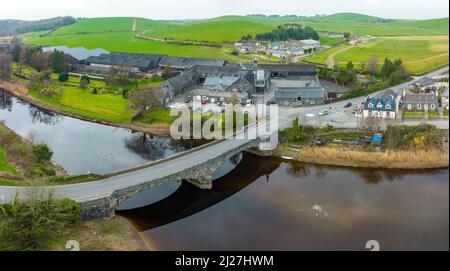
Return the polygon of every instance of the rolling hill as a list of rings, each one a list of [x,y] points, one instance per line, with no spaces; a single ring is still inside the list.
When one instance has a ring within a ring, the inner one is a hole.
[[[362,14],[354,13],[336,13],[336,14],[320,17],[319,20],[324,21],[349,21],[353,22],[357,21],[358,22],[378,22],[382,18]]]
[[[146,35],[159,38],[167,38],[177,40],[188,40],[220,42],[238,40],[243,36],[248,34],[253,35],[266,32],[269,32],[274,29],[274,25],[268,21],[261,21],[246,17],[240,16],[226,16],[198,22],[194,22],[165,29],[154,30],[146,32]]]
[[[132,32],[133,22],[134,18],[128,17],[108,17],[105,18],[80,19],[74,24],[64,27],[58,29],[51,35],[62,35],[85,34],[91,33],[114,32]],[[147,19],[141,18],[137,18],[136,25],[136,31],[143,31],[153,29],[157,29],[169,27],[170,25],[169,23]]]

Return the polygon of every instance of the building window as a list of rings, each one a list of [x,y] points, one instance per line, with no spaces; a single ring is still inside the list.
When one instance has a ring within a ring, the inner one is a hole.
[[[313,105],[315,104],[315,101],[311,101],[310,104]]]
[[[433,111],[435,109],[435,105],[433,104],[431,104],[430,107]]]
[[[422,105],[421,104],[417,104],[417,109],[420,109],[418,110],[422,109]]]
[[[374,107],[373,103],[369,103],[368,106],[368,108],[373,108]]]
[[[410,104],[407,105],[408,110],[411,110],[412,109],[412,105]]]
[[[386,107],[386,109],[390,110],[392,108],[390,104],[387,104]]]

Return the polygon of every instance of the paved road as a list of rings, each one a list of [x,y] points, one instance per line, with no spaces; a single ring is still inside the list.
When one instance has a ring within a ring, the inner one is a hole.
[[[335,127],[350,128],[357,128],[358,124],[358,119],[351,112],[355,106],[361,106],[365,100],[365,97],[360,97],[351,99],[331,104],[318,106],[294,108],[288,107],[279,107],[279,113],[281,119],[294,119],[298,117],[300,121],[310,125],[326,125],[327,123]],[[396,86],[388,87],[399,94],[402,94],[403,90],[408,88],[417,80],[428,75],[430,77],[450,72],[448,66],[441,69],[427,74],[423,76],[416,77],[412,80]],[[443,129],[449,129],[448,121],[442,121],[438,122],[431,120],[425,120],[423,122],[428,122],[432,124],[437,124],[438,128]],[[319,112],[326,109],[331,113],[324,116],[318,116]],[[343,106],[350,101],[353,105],[352,108],[344,109]],[[385,91],[386,90],[382,90],[369,95],[374,96]],[[406,122],[405,125],[412,125],[411,122]],[[315,115],[312,117],[308,117],[308,115]]]

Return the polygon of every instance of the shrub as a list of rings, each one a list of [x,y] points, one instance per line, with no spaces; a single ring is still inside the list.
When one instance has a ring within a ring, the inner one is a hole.
[[[69,76],[68,73],[64,72],[60,73],[58,77],[58,81],[63,82],[67,82],[69,80]]]
[[[78,204],[71,200],[67,199],[55,199],[53,191],[42,188],[35,187],[31,187],[27,194],[25,201],[18,201],[18,193],[10,204],[0,206],[0,250],[33,250],[44,246],[50,239],[55,237],[60,234],[66,225],[75,224],[78,222],[80,215],[80,208]]]

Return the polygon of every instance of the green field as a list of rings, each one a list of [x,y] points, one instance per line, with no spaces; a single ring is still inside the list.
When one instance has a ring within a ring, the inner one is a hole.
[[[332,48],[312,57],[308,60],[312,62],[329,65],[335,62],[341,65],[343,65],[349,61],[353,61],[356,66],[360,66],[362,62],[367,62],[371,56],[377,56],[381,65],[384,58],[395,59],[401,58],[408,70],[413,74],[421,74],[429,70],[448,64],[449,50],[449,41],[448,36],[434,36],[432,37],[381,37],[371,42],[359,44],[355,46],[345,44]]]
[[[46,32],[30,33],[23,35],[24,42],[29,44],[46,45],[50,46],[63,45],[72,47],[83,46],[89,49],[102,48],[114,52],[136,52],[141,53],[164,54],[181,57],[196,57],[225,59],[235,62],[246,62],[251,60],[244,55],[234,56],[225,48],[194,45],[184,45],[165,43],[163,39],[168,38],[180,41],[193,41],[221,43],[225,41],[234,41],[240,39],[243,35],[267,32],[286,22],[297,23],[310,26],[322,33],[321,41],[325,45],[332,45],[342,40],[337,38],[327,38],[323,32],[348,32],[359,35],[398,36],[414,36],[416,40],[387,39],[383,37],[373,42],[358,46],[342,53],[336,52],[342,49],[344,45],[328,50],[313,57],[311,61],[324,64],[331,54],[336,54],[336,61],[343,61],[352,60],[356,63],[368,60],[373,54],[380,57],[403,58],[411,72],[420,73],[448,62],[448,18],[428,20],[385,20],[375,17],[351,13],[341,13],[333,15],[315,18],[306,17],[296,18],[254,18],[242,16],[227,16],[201,21],[188,21],[178,22],[137,19],[137,32],[132,32],[133,18],[124,18],[116,17],[110,18],[80,19],[75,24],[63,27],[47,35],[40,36]],[[447,36],[447,40],[443,42],[431,37],[429,41],[419,40],[419,36],[432,36]],[[136,35],[142,33],[146,36],[162,40],[147,40],[137,39]]]
[[[81,19],[74,24],[61,28],[52,33],[52,35],[68,35],[82,33],[88,33],[111,32],[131,32],[134,18],[128,17],[111,17],[107,18],[103,18]],[[143,31],[147,30],[165,28],[171,25],[168,23],[140,18],[136,18],[136,31]]]
[[[209,41],[221,43],[226,41],[231,42],[238,40],[243,36],[248,34],[253,35],[272,31],[276,27],[270,21],[266,22],[257,21],[251,18],[239,16],[226,16],[209,20],[182,25],[170,28],[151,31],[146,32],[146,35],[153,37],[174,39],[183,41],[187,40],[204,41]]]

